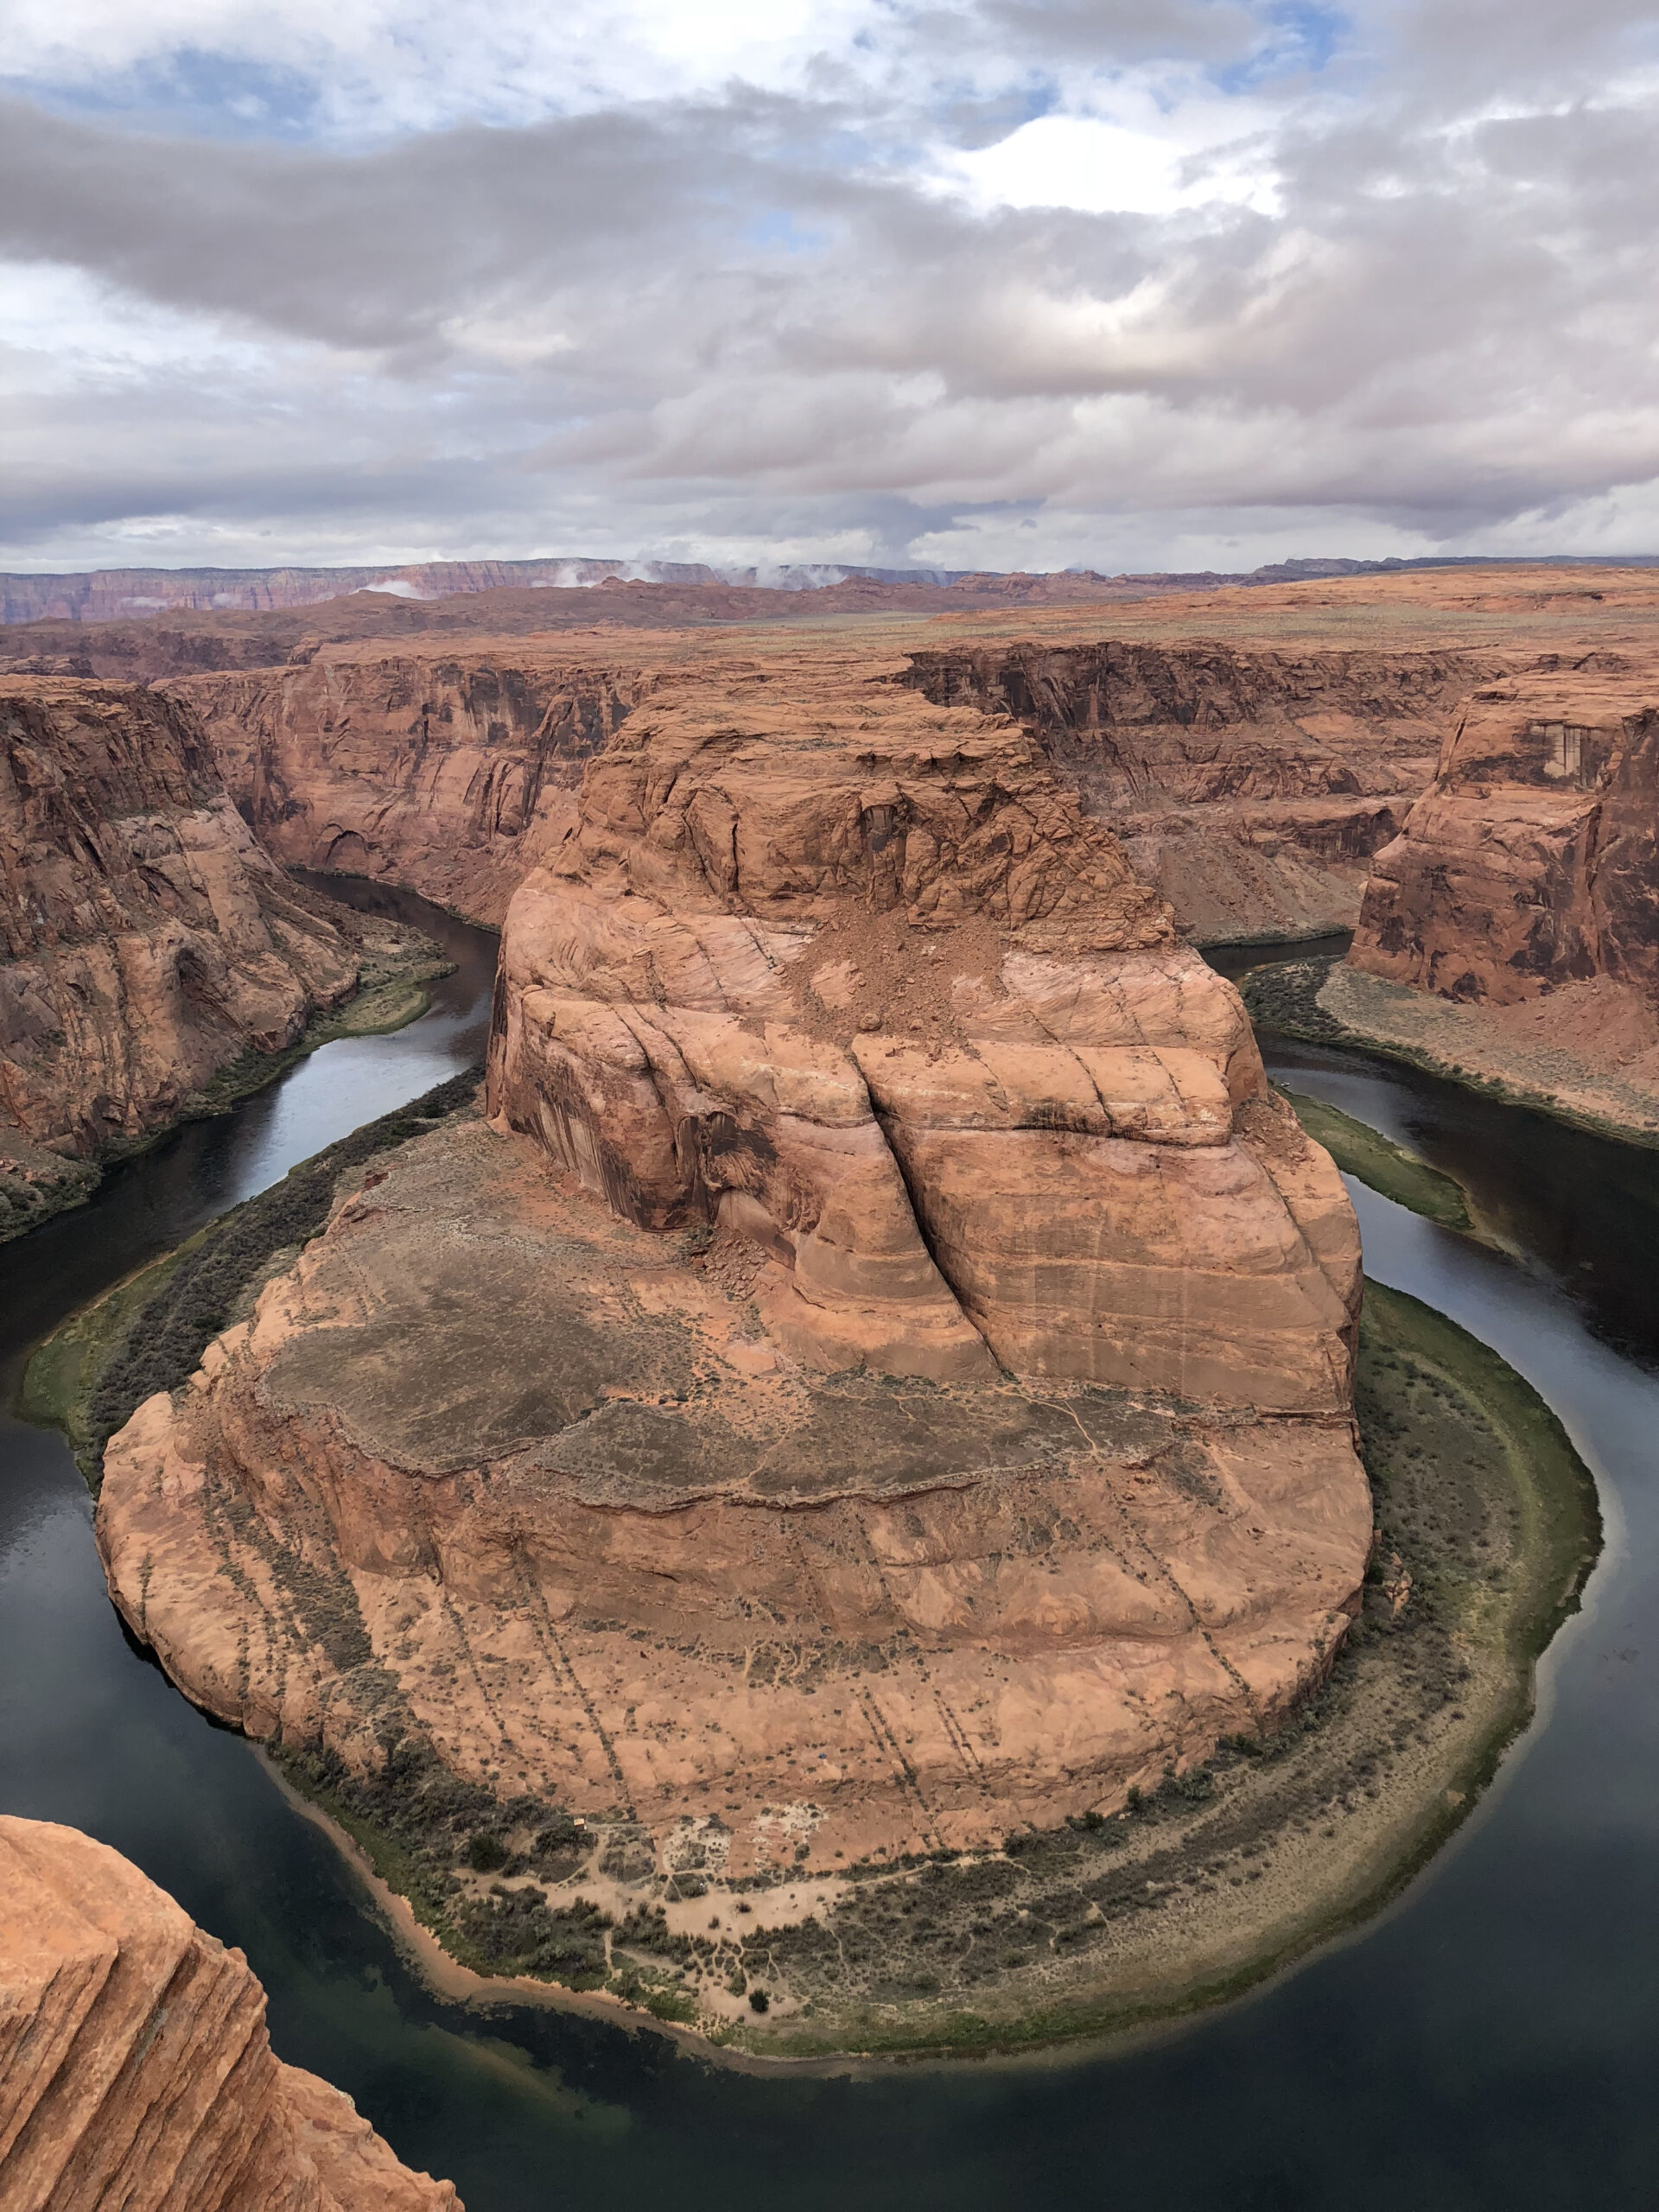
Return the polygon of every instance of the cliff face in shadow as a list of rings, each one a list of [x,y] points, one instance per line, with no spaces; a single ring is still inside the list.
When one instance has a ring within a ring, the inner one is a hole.
[[[299,666],[178,679],[162,689],[200,713],[232,798],[260,837],[283,862],[341,873],[386,876],[476,920],[498,924],[550,821],[562,818],[588,762],[628,714],[633,676],[546,647],[473,642],[463,647],[373,645],[319,649]]]
[[[0,1815],[0,2200],[10,2212],[60,2212],[119,2203],[129,2212],[461,2212],[453,2185],[406,2170],[342,2094],[315,2076],[277,2061],[269,2044],[264,1992],[242,1955],[194,1925],[181,1907],[115,1852],[64,1826]]]
[[[1116,641],[1061,646],[1034,643],[915,653],[906,678],[931,699],[1004,712],[1032,731],[1088,810],[1109,823],[1139,874],[1167,897],[1185,932],[1200,940],[1313,934],[1353,925],[1370,855],[1396,835],[1407,809],[1428,782],[1446,712],[1481,678],[1483,660],[1455,652],[1284,652],[1218,644],[1165,645]]]
[[[45,677],[0,679],[0,919],[6,947],[0,969],[0,1140],[16,1174],[50,1173],[41,1152],[82,1158],[162,1126],[226,1064],[249,1049],[271,1052],[294,1041],[314,1007],[337,1003],[356,983],[359,955],[320,902],[295,887],[256,842],[226,793],[207,735],[188,706],[136,687]]]

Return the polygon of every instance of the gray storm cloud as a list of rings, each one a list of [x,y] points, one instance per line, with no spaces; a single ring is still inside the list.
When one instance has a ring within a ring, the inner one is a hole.
[[[0,519],[10,562],[400,555],[429,551],[705,550],[1037,566],[1080,560],[1148,566],[1222,546],[1325,550],[1659,543],[1659,317],[1652,153],[1659,76],[1649,18],[1627,5],[1374,7],[1341,19],[1197,3],[1137,8],[990,0],[976,12],[917,11],[887,71],[823,54],[790,86],[724,86],[515,121],[297,134],[214,133],[36,85],[0,110],[0,244],[22,302],[4,356],[10,436]],[[1202,143],[1175,139],[1167,203],[1132,212],[1002,201],[964,185],[960,157],[1011,139],[1025,116],[1099,114],[1128,73],[1159,70],[1206,124]],[[1205,189],[1245,164],[1249,189]]]

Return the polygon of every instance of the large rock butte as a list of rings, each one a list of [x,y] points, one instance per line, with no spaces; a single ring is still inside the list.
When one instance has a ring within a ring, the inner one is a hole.
[[[327,1745],[362,1770],[411,1741],[504,1802],[528,1796],[644,1830],[652,1875],[712,1821],[725,1869],[987,1841],[1019,1820],[1051,1824],[1279,1717],[1328,1667],[1357,1603],[1372,1524],[1349,1409],[1358,1238],[1338,1174],[1270,1095],[1236,994],[1175,939],[1167,911],[1011,721],[933,703],[865,658],[822,646],[661,673],[556,814],[505,918],[484,1124],[466,1119],[387,1157],[175,1398],[152,1398],[108,1447],[98,1529],[117,1603],[193,1696],[256,1734]]]
[[[266,2031],[264,1993],[240,1951],[226,1948],[118,1853],[69,1827],[0,1815],[0,2205],[7,2212],[83,2212],[118,2204],[126,2212],[461,2212],[454,2186],[405,2169],[340,2091],[274,2056]]]

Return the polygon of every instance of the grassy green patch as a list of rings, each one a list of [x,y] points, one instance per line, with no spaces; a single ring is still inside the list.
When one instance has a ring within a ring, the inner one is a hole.
[[[1436,1224],[1466,1233],[1474,1228],[1462,1185],[1378,1132],[1322,1100],[1287,1089],[1282,1091],[1307,1134],[1332,1154],[1338,1167],[1377,1192]]]

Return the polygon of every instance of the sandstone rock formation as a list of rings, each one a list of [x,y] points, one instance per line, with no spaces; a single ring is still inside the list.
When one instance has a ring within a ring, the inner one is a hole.
[[[603,661],[536,645],[490,646],[323,647],[299,665],[251,673],[179,679],[164,689],[200,712],[232,797],[270,849],[285,862],[340,873],[386,876],[474,918],[497,925],[550,817],[562,820],[585,765],[628,714],[635,677]]]
[[[320,902],[296,890],[256,843],[228,799],[199,721],[186,706],[137,688],[72,679],[12,677],[0,681],[0,888],[7,957],[0,965],[0,1149],[23,1176],[45,1152],[86,1157],[113,1141],[135,1138],[171,1119],[196,1089],[244,1050],[276,1051],[298,1036],[312,1007],[338,1002],[357,982],[359,955]]]
[[[1390,1050],[1470,1073],[1589,1121],[1650,1136],[1659,1101],[1659,683],[1650,665],[1604,651],[1484,687],[1451,722],[1433,784],[1407,816],[1401,836],[1376,854],[1346,969],[1332,979],[1332,1018]],[[1377,988],[1374,979],[1432,997],[1422,1006]]]
[[[1659,679],[1615,655],[1598,655],[1580,667],[1530,674],[1480,690],[1449,728],[1433,786],[1410,811],[1401,836],[1376,854],[1351,958],[1357,967],[1419,989],[1498,1004],[1519,1004],[1569,983],[1607,976],[1653,996],[1659,983]]]
[[[1371,854],[1396,835],[1407,807],[1427,785],[1446,709],[1472,688],[1487,664],[1452,652],[1286,652],[1220,644],[1151,644],[1125,640],[1087,645],[1018,644],[918,652],[910,678],[933,700],[972,702],[1011,714],[1033,731],[1090,810],[1110,823],[1135,871],[1167,897],[1185,931],[1201,941],[1311,934],[1352,926]]]
[[[264,1994],[240,1952],[222,1946],[118,1853],[66,1827],[0,1815],[0,2207],[6,2212],[75,2212],[118,2204],[129,2212],[460,2212],[454,2186],[406,2170],[338,2089],[275,2058],[266,2033]]]
[[[690,1823],[734,1873],[793,1859],[985,1843],[1019,1819],[1051,1824],[1277,1717],[1328,1667],[1358,1596],[1371,1523],[1349,1410],[1358,1240],[1339,1178],[1269,1094],[1236,993],[1175,940],[1168,914],[1014,726],[926,701],[856,656],[823,647],[662,673],[587,775],[506,914],[487,1090],[495,1133],[467,1120],[385,1158],[315,1245],[210,1351],[190,1390],[146,1403],[107,1450],[98,1530],[117,1603],[193,1696],[257,1734],[327,1745],[360,1773],[411,1743],[509,1808],[557,1803],[643,1835],[645,1875],[670,1867]]]

